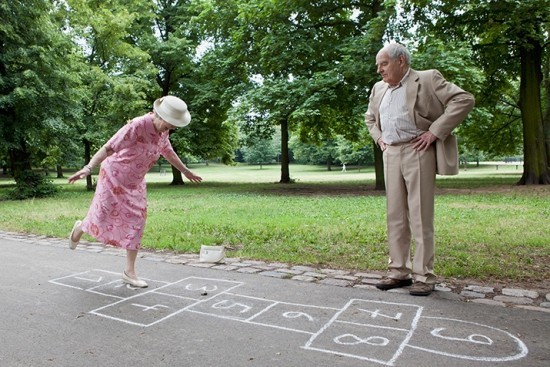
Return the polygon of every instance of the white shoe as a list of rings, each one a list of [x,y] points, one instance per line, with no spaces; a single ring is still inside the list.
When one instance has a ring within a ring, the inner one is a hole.
[[[73,241],[73,235],[77,227],[81,226],[82,222],[83,221],[77,220],[79,221],[76,221],[73,227],[69,237],[69,248],[73,250],[76,248],[79,242],[80,241]]]
[[[138,278],[139,279],[130,278],[124,271],[122,275],[122,278],[123,282],[131,285],[138,288],[144,288],[148,287],[148,284],[144,281]]]

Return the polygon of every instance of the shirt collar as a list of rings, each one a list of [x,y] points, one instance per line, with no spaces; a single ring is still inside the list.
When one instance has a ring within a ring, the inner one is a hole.
[[[410,74],[410,66],[407,70],[407,71],[403,77],[397,85],[392,87],[393,86],[389,86],[390,89],[396,89],[400,87],[405,85]]]

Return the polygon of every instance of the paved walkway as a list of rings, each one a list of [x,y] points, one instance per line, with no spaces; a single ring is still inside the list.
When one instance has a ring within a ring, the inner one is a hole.
[[[139,274],[150,284],[148,288],[138,289],[122,282],[121,275],[125,260],[121,252],[92,243],[83,245],[76,251],[69,250],[64,239],[3,233],[0,242],[2,260],[0,294],[1,367],[98,367],[165,367],[180,366],[223,367],[298,367],[373,367],[442,366],[465,367],[548,367],[550,340],[548,336],[550,313],[533,310],[462,302],[460,295],[452,291],[438,291],[427,297],[415,297],[397,292],[384,292],[370,288],[362,281],[369,278],[352,273],[244,261],[236,259],[217,265],[199,263],[196,256],[144,252],[139,262]]]
[[[177,254],[169,252],[142,250],[139,255],[143,260],[169,263],[202,268],[209,268],[247,274],[257,274],[268,277],[293,280],[303,282],[326,284],[334,286],[370,289],[376,289],[375,285],[382,276],[381,272],[360,272],[303,266],[294,266],[283,263],[269,263],[262,261],[245,260],[237,258],[226,258],[223,263],[216,264],[200,262],[198,254]],[[441,282],[436,287],[438,294],[446,298],[475,303],[505,307],[532,310],[550,313],[550,293],[542,292],[537,290],[501,287],[473,284],[458,286]],[[67,247],[67,240],[37,235],[0,231],[0,238],[12,239],[42,245],[58,247]],[[81,241],[76,250],[120,256],[126,256],[126,251],[96,242]],[[397,293],[409,293],[406,288],[387,291]]]

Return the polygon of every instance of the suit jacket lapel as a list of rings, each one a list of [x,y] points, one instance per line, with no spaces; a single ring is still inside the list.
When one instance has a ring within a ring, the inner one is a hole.
[[[382,84],[379,90],[374,96],[373,99],[373,107],[374,105],[376,110],[375,117],[376,121],[380,129],[381,122],[380,121],[380,105],[385,94],[388,88],[389,87],[387,83],[380,83]]]
[[[410,120],[415,123],[414,109],[417,98],[418,93],[419,79],[419,75],[415,70],[411,69],[406,86],[406,96],[407,106],[409,113]]]

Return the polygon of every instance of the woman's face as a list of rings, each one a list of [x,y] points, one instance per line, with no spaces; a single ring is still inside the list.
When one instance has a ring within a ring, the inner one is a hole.
[[[170,124],[157,115],[156,116],[154,122],[156,128],[159,133],[162,133],[169,130],[175,130],[177,127],[173,125]]]

